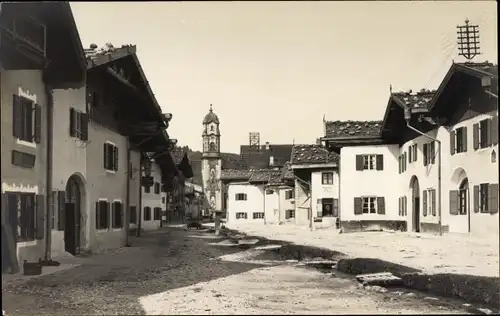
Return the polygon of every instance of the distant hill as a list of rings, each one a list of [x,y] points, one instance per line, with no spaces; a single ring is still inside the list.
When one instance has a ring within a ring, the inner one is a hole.
[[[180,148],[188,154],[189,159],[191,163],[194,175],[192,179],[193,183],[200,185],[203,185],[202,178],[202,167],[201,162],[202,156],[202,152],[198,151],[192,151],[188,146],[184,146]],[[232,153],[221,153],[222,161],[222,167],[228,169],[236,169],[240,167],[240,155]]]

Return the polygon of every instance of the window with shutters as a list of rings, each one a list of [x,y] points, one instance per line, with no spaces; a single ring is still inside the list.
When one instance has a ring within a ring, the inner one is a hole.
[[[237,212],[236,215],[236,219],[247,219],[247,213],[243,212]]]
[[[399,167],[399,173],[404,173],[407,169],[407,162],[406,158],[407,156],[405,151],[404,153],[400,155],[398,159]]]
[[[295,210],[291,209],[287,210],[285,212],[285,219],[288,219],[295,218]]]
[[[253,219],[264,219],[264,213],[262,212],[253,212]]]
[[[361,197],[362,201],[362,213],[365,214],[376,214],[377,212],[377,197]]]
[[[130,216],[129,220],[131,224],[137,224],[137,210],[136,206],[130,206]]]
[[[118,148],[114,144],[110,142],[106,142],[105,144],[104,142],[104,167],[106,171],[114,173],[114,172],[118,170]]]
[[[109,205],[110,203],[106,200],[99,200],[96,204],[96,229],[101,230],[108,230],[110,225],[110,209]]]
[[[36,235],[36,218],[35,197],[35,193],[16,193],[17,197],[17,206],[19,218],[18,222],[17,241],[30,241],[35,239]]]
[[[425,208],[423,212],[424,216],[428,215],[431,216],[436,216],[436,190],[434,189],[427,189],[423,195],[426,199],[425,203],[423,203],[423,207]]]
[[[150,221],[151,219],[151,207],[144,207],[144,221]]]
[[[293,199],[294,197],[294,190],[288,190],[286,191],[285,192],[285,199],[288,200]]]
[[[489,212],[488,203],[488,198],[489,184],[487,183],[483,183],[479,185],[479,209],[481,213],[487,213]]]
[[[430,164],[435,164],[436,153],[435,148],[435,142],[434,141],[424,144],[423,149],[424,158],[423,160],[424,166],[426,166]]]
[[[466,152],[467,150],[467,132],[466,127],[460,127],[455,130],[454,133],[453,142],[454,140],[455,153],[459,153]]]
[[[156,221],[161,220],[161,213],[162,209],[159,207],[155,207],[154,210],[154,218],[152,218]]]
[[[322,185],[332,185],[333,183],[333,172],[323,172],[322,175]]]
[[[247,194],[243,193],[239,193],[235,194],[235,200],[238,201],[246,201],[247,199]]]
[[[112,223],[113,221],[112,227],[115,228],[122,228],[123,226],[123,206],[121,201],[114,201],[112,205]]]
[[[70,118],[69,123],[70,121],[69,132],[71,137],[74,137],[84,141],[88,141],[88,116],[87,114],[77,110],[71,106],[70,111]]]
[[[484,148],[489,147],[489,128],[490,120],[488,119],[484,119],[479,122],[479,148]]]
[[[362,155],[356,155],[356,171],[371,170],[383,170],[384,163],[383,160],[383,155],[379,154],[366,154]]]
[[[399,197],[398,202],[399,208],[398,206],[399,212],[397,213],[401,216],[407,216],[407,200],[406,196],[401,196],[403,197]]]
[[[20,141],[24,141],[30,143],[40,143],[41,137],[42,110],[40,105],[36,104],[31,100],[22,96],[14,95],[13,98],[13,136]]]
[[[161,192],[160,188],[160,184],[159,182],[155,182],[154,187],[154,193],[156,194],[160,194]]]
[[[375,168],[376,155],[372,154],[368,155],[363,155],[363,170],[374,170]]]
[[[151,193],[151,187],[149,186],[144,186],[144,193]]]

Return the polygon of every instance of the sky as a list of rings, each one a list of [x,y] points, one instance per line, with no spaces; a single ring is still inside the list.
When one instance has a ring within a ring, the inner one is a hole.
[[[323,116],[328,120],[382,120],[389,96],[389,85],[395,91],[436,89],[453,62],[465,61],[457,54],[456,26],[464,24],[465,18],[480,26],[481,55],[473,60],[497,62],[497,14],[496,1],[469,1],[353,2],[349,1],[295,2],[228,2],[195,1],[191,2],[72,2],[71,6],[84,47],[94,43],[101,46],[108,42],[116,46],[127,44],[137,45],[137,54],[153,91],[164,112],[174,114],[167,133],[182,146],[186,145],[195,150],[201,150],[202,121],[211,104],[221,123],[221,151],[239,153],[239,146],[249,144],[249,132],[260,132],[260,144],[315,143],[316,138],[323,136]]]

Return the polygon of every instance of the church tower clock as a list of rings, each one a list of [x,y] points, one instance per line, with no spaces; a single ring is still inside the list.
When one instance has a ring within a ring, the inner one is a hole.
[[[202,139],[203,143],[202,164],[202,171],[203,189],[210,206],[209,214],[202,214],[205,215],[215,215],[214,211],[221,211],[222,205],[222,191],[220,178],[222,165],[220,150],[220,132],[219,128],[220,122],[218,116],[213,111],[211,104],[209,111],[205,116],[203,120],[203,126]]]

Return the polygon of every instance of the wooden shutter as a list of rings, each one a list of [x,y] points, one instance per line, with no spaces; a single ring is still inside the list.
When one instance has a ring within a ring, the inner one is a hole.
[[[463,151],[466,152],[467,150],[467,127],[465,126],[463,127],[462,128],[462,143]]]
[[[88,115],[85,113],[81,113],[80,117],[81,121],[81,140],[86,141],[88,140]]]
[[[486,120],[486,129],[487,139],[486,146],[488,147],[492,145],[492,123],[491,125],[492,121],[493,120],[490,119]]]
[[[401,174],[402,172],[402,159],[401,154],[398,158],[398,173]]]
[[[376,156],[376,170],[383,170],[384,163],[383,156],[384,155],[379,154],[377,155]]]
[[[436,216],[436,190],[434,189],[430,192],[432,193],[431,196],[431,207],[432,215],[435,216]]]
[[[476,123],[474,124],[473,125],[473,149],[476,150],[479,148],[479,125],[480,124]]]
[[[362,214],[362,199],[359,197],[355,197],[354,200],[354,213],[355,215],[359,215]]]
[[[406,216],[407,216],[407,198],[405,195],[403,198],[403,215]]]
[[[118,203],[114,202],[113,202],[111,206],[111,214],[112,228],[117,228],[116,221],[116,204]]]
[[[114,146],[112,147],[113,151],[113,168],[114,166],[113,170],[117,171],[118,169],[118,160],[119,162],[118,157],[118,147]]]
[[[339,202],[338,204],[339,200],[337,199],[333,199],[333,215],[334,217],[338,217],[339,215]]]
[[[100,229],[101,224],[100,221],[100,203],[98,200],[95,204],[96,227],[96,229]]]
[[[413,147],[413,157],[414,155],[413,161],[415,161],[416,162],[418,158],[418,151],[417,144],[414,144]]]
[[[40,105],[39,104],[35,104],[34,107],[35,116],[35,120],[34,139],[35,143],[39,144],[41,142],[42,126],[42,110]]]
[[[410,164],[413,160],[411,159],[413,158],[412,155],[413,157],[412,152],[412,146],[409,146],[408,151],[408,160]]]
[[[475,185],[474,187],[473,185],[473,192],[474,202],[473,200],[474,206],[474,212],[477,213],[479,212],[479,197],[480,199],[479,190],[479,185]]]
[[[450,214],[453,215],[458,215],[459,213],[459,191],[457,190],[450,190],[449,193],[449,200]]]
[[[491,120],[490,124],[491,144],[494,146],[498,144],[498,116],[495,115]]]
[[[381,215],[385,214],[385,197],[377,197],[377,214],[381,214]]]
[[[106,215],[105,220],[106,225],[105,229],[109,229],[111,225],[110,220],[110,214],[111,206],[111,202],[106,202],[105,205],[106,205],[105,212]]]
[[[453,155],[455,154],[456,150],[455,144],[456,134],[456,130],[452,130],[450,133],[450,154]]]
[[[104,143],[103,150],[104,166],[105,169],[108,169],[108,144],[106,143]]]
[[[423,216],[427,216],[427,203],[428,205],[427,196],[427,190],[423,190]]]
[[[71,137],[75,137],[76,135],[76,111],[74,108],[70,108],[70,127],[69,125],[70,131],[70,135]]]
[[[423,158],[423,165],[426,166],[427,166],[428,162],[428,149],[427,151],[428,144],[426,143],[424,144],[423,145],[423,153],[424,157]]]
[[[12,121],[13,125],[13,136],[17,138],[22,138],[23,128],[22,101],[20,97],[17,95],[13,95],[13,117]]]
[[[435,163],[436,155],[435,145],[435,141],[433,141],[429,144],[430,146],[430,160],[433,165]]]
[[[58,191],[58,230],[62,231],[65,230],[65,199],[66,201],[65,193],[67,192],[63,191]]]
[[[402,170],[406,171],[407,169],[407,154],[408,153],[404,152],[403,157],[403,165],[404,167],[403,166],[404,169]]]
[[[361,155],[356,155],[356,170],[358,171],[362,171],[363,169],[363,156]]]
[[[45,199],[44,195],[36,195],[36,226],[36,239],[44,239],[45,235]]]
[[[499,185],[497,184],[489,184],[488,187],[488,204],[489,212],[490,214],[494,214],[498,213],[499,209],[498,198],[498,193]]]
[[[399,197],[398,200],[398,215],[401,216],[402,214],[402,197]]]

